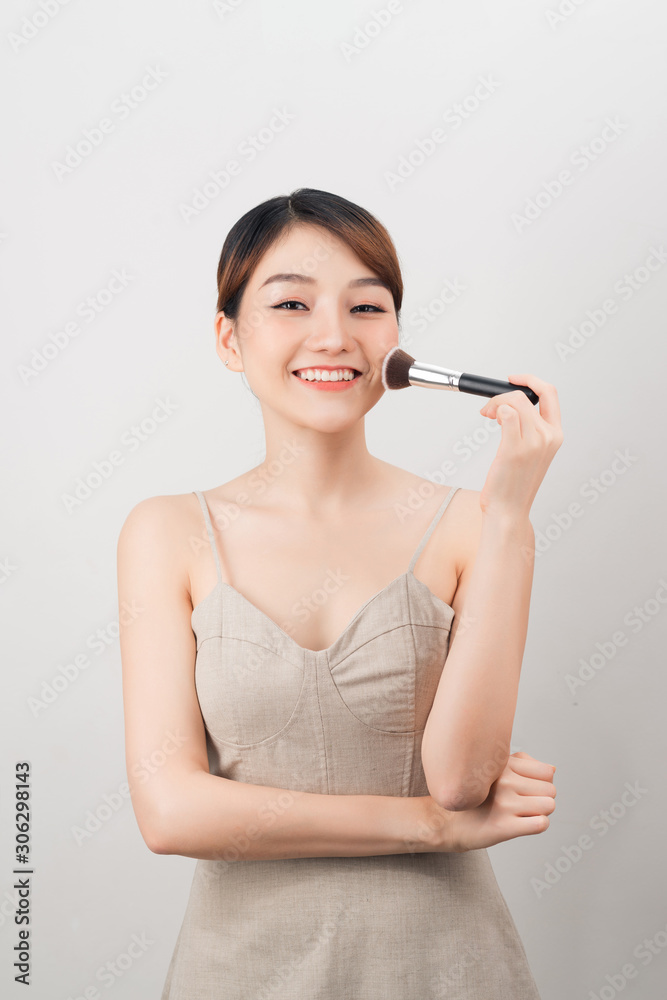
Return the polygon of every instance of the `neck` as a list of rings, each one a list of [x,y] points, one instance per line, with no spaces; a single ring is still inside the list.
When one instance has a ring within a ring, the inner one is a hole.
[[[255,477],[250,480],[271,503],[305,515],[336,516],[347,512],[356,505],[367,508],[369,499],[376,493],[384,464],[369,453],[365,438],[365,425],[363,419],[340,431],[322,431],[309,427],[300,426],[279,417],[264,422],[265,432],[266,456],[262,463],[253,470]]]

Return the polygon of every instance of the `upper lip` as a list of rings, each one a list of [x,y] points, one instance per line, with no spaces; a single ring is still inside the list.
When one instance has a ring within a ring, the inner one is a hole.
[[[360,372],[362,371],[349,364],[342,363],[337,365],[333,365],[313,364],[301,366],[292,369],[292,372],[301,371],[311,369],[319,369],[332,371],[342,369],[347,369]]]

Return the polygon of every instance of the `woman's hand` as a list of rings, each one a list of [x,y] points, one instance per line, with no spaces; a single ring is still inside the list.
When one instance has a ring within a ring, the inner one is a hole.
[[[492,785],[487,799],[474,809],[457,812],[452,828],[457,852],[489,847],[501,842],[521,836],[542,833],[549,827],[549,815],[554,811],[556,790],[552,782],[555,766],[541,762],[525,752],[518,752],[510,755],[504,771]]]
[[[483,415],[497,419],[501,427],[502,435],[497,454],[490,468],[480,496],[480,504],[482,512],[523,517],[528,517],[533,500],[551,462],[563,440],[557,391],[554,386],[531,374],[509,375],[508,381],[529,386],[539,397],[539,403],[535,406],[521,389],[492,396],[480,411]]]
[[[511,754],[503,772],[492,785],[486,800],[471,810],[450,811],[443,808],[429,795],[410,800],[419,807],[419,823],[415,826],[416,831],[407,841],[411,851],[426,852],[452,852],[457,853],[486,848],[517,837],[542,833],[549,827],[549,815],[554,811],[556,790],[552,782],[555,766],[544,763],[523,752]]]

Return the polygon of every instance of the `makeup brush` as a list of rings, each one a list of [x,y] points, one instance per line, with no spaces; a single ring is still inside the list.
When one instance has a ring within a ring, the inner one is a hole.
[[[416,386],[457,391],[487,397],[515,390],[522,390],[533,404],[538,404],[539,398],[536,393],[527,386],[512,383],[496,379],[457,371],[438,366],[417,361],[398,346],[394,346],[385,356],[382,367],[382,382],[386,389],[391,390],[401,389],[410,386]]]

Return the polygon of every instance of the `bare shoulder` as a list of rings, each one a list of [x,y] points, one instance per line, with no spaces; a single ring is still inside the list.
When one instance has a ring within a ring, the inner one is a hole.
[[[140,501],[131,508],[125,519],[118,536],[117,553],[119,572],[138,573],[141,566],[152,568],[154,574],[167,577],[189,591],[189,572],[190,548],[188,540],[197,529],[196,518],[198,503],[193,493],[153,496]]]
[[[191,518],[193,509],[192,502],[196,500],[193,494],[179,494],[154,496],[141,500],[130,509],[121,528],[119,536],[119,544],[131,542],[140,545],[151,545],[157,540],[164,540],[165,532],[172,533],[185,526],[184,521]]]

